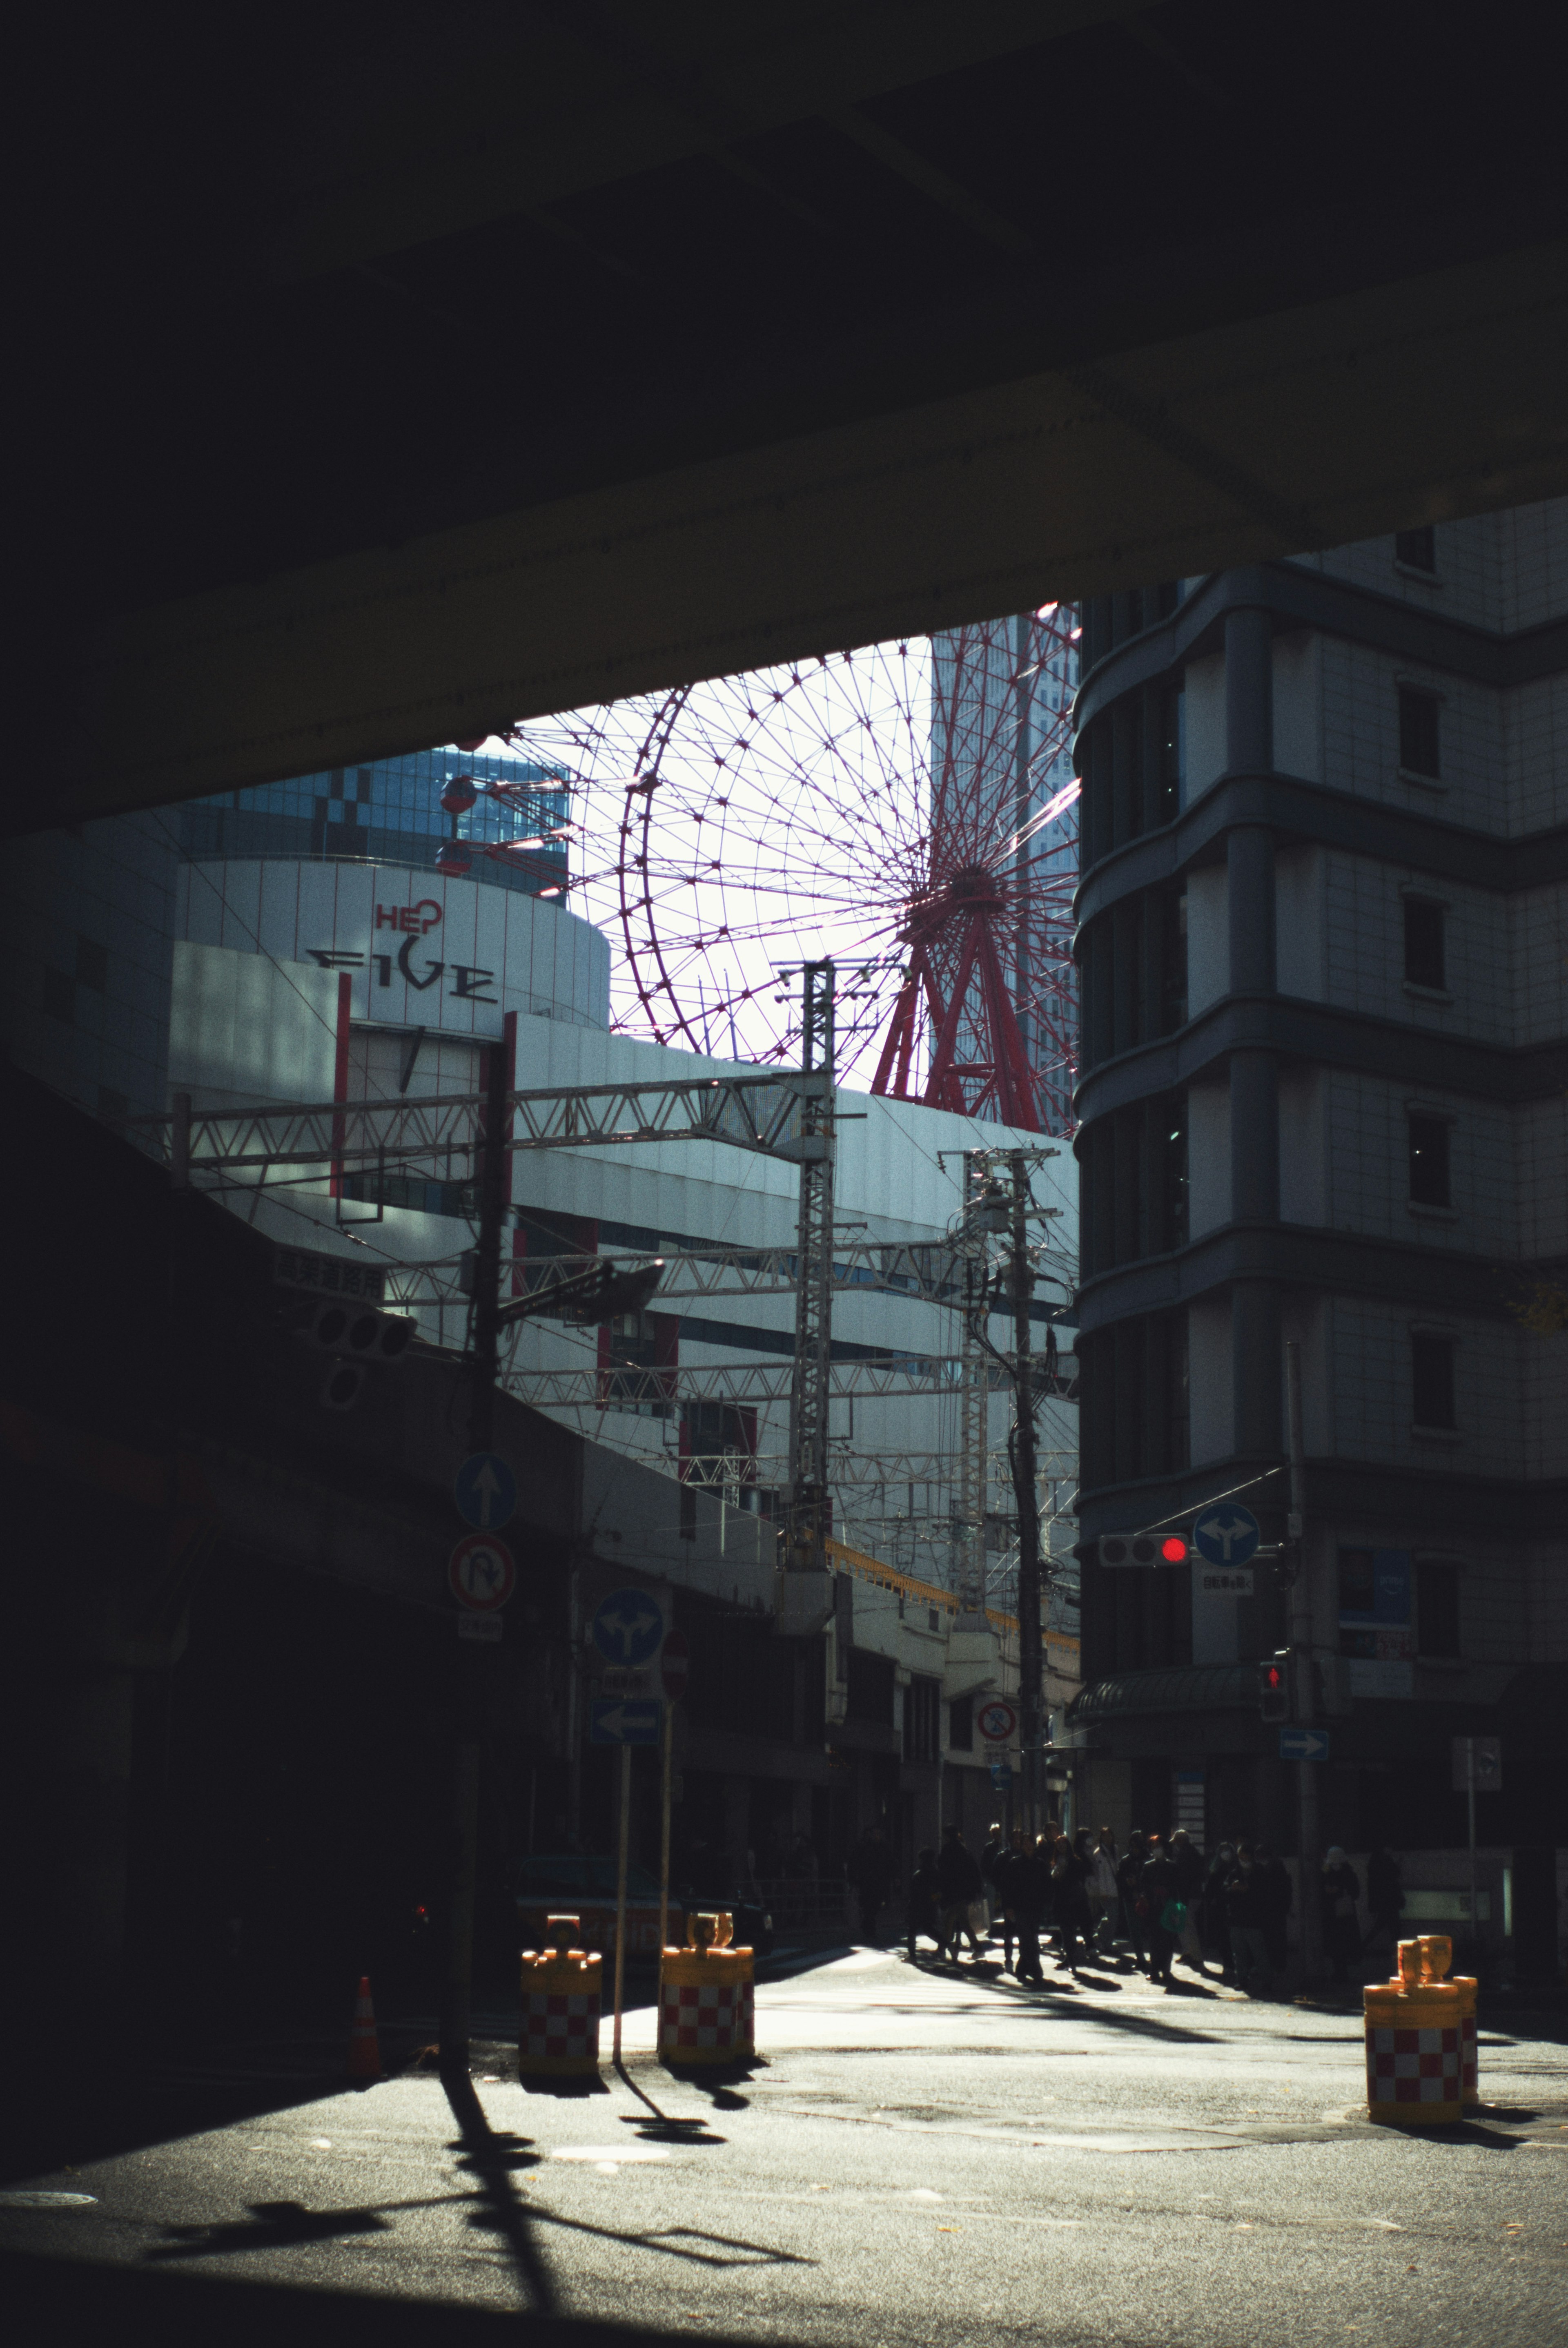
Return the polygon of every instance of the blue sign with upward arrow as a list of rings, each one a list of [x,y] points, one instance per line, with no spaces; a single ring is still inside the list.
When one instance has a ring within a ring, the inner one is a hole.
[[[653,1746],[658,1745],[662,1729],[663,1704],[661,1699],[616,1698],[589,1700],[589,1742],[596,1745]]]
[[[505,1459],[494,1452],[481,1452],[469,1456],[457,1470],[454,1485],[454,1496],[458,1511],[466,1523],[482,1531],[496,1531],[510,1521],[517,1505],[517,1478]]]
[[[1199,1512],[1194,1525],[1194,1541],[1200,1556],[1213,1565],[1236,1568],[1248,1562],[1260,1544],[1260,1526],[1251,1511],[1230,1501],[1220,1501]]]
[[[622,1588],[602,1600],[592,1619],[591,1634],[594,1645],[608,1661],[620,1667],[638,1668],[649,1663],[662,1644],[666,1627],[662,1609],[650,1592],[633,1588]]]

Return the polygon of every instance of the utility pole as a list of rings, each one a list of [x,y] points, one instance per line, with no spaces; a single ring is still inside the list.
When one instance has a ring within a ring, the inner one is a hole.
[[[1287,1540],[1295,1546],[1295,1573],[1291,1588],[1292,1712],[1298,1724],[1310,1725],[1317,1708],[1314,1613],[1305,1541],[1305,1482],[1300,1344],[1292,1339],[1284,1347],[1288,1462]],[[1319,1838],[1317,1763],[1304,1759],[1297,1762],[1298,1857],[1303,1986],[1317,1982],[1322,1972],[1322,1918],[1318,1897]]]
[[[795,1570],[821,1570],[827,1563],[825,1543],[829,1532],[828,1445],[834,1227],[834,1153],[835,967],[831,960],[804,964],[802,974],[802,1074],[815,1082],[800,1087],[800,1159],[795,1338],[789,1409],[789,1482],[785,1516],[785,1568]]]
[[[987,1310],[989,1273],[989,1248],[982,1205],[989,1181],[989,1152],[973,1149],[963,1154],[962,1268],[965,1293],[961,1367],[960,1436],[956,1581],[963,1608],[983,1612],[987,1599],[985,1529],[989,1425],[989,1372],[981,1317]]]
[[[467,2074],[475,1901],[477,1882],[480,1770],[479,1711],[483,1692],[480,1654],[471,1643],[460,1643],[455,1667],[456,1730],[453,1787],[452,1839],[445,1976],[440,2017],[440,2063],[444,2074]],[[493,1448],[495,1396],[499,1356],[501,1244],[507,1200],[507,1112],[511,1076],[510,1029],[504,1027],[502,1035],[486,1048],[483,1123],[477,1159],[477,1241],[475,1259],[474,1342],[469,1359],[468,1437],[473,1452]]]
[[[1030,1307],[1035,1282],[1028,1253],[1028,1216],[1030,1199],[1028,1168],[1030,1152],[1009,1152],[1011,1180],[1011,1281],[1014,1312],[1015,1424],[1012,1465],[1019,1528],[1018,1609],[1020,1630],[1020,1686],[1023,1805],[1026,1831],[1030,1837],[1041,1829],[1044,1730],[1041,1637],[1041,1581],[1038,1501],[1035,1408],[1030,1354]]]

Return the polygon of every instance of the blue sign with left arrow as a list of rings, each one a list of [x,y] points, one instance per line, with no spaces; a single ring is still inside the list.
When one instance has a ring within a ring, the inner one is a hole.
[[[664,1706],[661,1699],[647,1698],[589,1699],[589,1743],[597,1745],[656,1746],[661,1738]]]
[[[510,1521],[517,1506],[517,1481],[513,1471],[505,1459],[494,1452],[478,1452],[466,1458],[458,1468],[454,1481],[454,1495],[458,1512],[466,1523],[482,1531],[497,1530]]]

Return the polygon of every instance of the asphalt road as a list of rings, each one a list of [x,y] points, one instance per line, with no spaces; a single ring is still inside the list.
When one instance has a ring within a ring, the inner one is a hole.
[[[1246,2002],[1213,1985],[1174,1997],[1112,1973],[1077,1989],[1062,1975],[1036,1995],[992,1977],[927,1971],[866,1949],[758,1991],[759,2063],[749,2076],[718,2087],[672,2080],[652,2059],[651,2013],[630,2017],[628,2075],[587,2096],[523,2092],[500,2047],[478,2051],[471,2102],[422,2066],[364,2091],[283,2103],[234,2123],[72,2164],[0,2189],[0,2250],[168,2276],[212,2277],[755,2339],[843,2343],[848,2348],[1013,2338],[1062,2343],[1424,2348],[1568,2342],[1568,2051],[1556,2036],[1482,2027],[1482,2113],[1457,2130],[1401,2133],[1366,2123],[1358,2014]]]

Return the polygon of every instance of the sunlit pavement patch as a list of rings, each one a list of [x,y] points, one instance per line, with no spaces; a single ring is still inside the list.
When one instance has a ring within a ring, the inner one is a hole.
[[[61,2190],[16,2189],[0,2191],[0,2209],[69,2209],[96,2206],[98,2197],[88,2193]]]
[[[560,2147],[553,2148],[551,2157],[556,2159],[592,2163],[614,2163],[619,2165],[667,2159],[669,2156],[668,2147],[643,2142],[624,2141],[612,2145]]]

